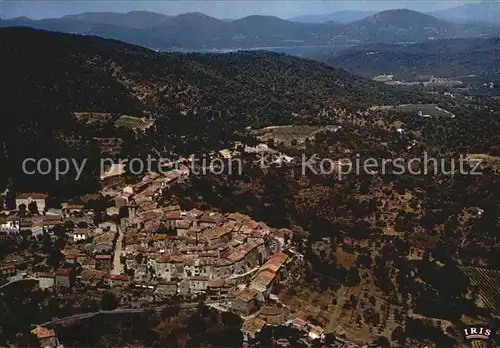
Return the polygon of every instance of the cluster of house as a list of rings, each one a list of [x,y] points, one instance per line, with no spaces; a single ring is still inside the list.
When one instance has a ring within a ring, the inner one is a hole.
[[[134,275],[134,280],[140,282],[152,280],[159,284],[157,291],[170,295],[174,294],[189,295],[204,293],[211,299],[226,299],[234,294],[233,305],[243,312],[251,312],[257,299],[270,294],[274,285],[284,279],[290,256],[283,252],[291,241],[292,231],[285,229],[272,229],[263,223],[255,222],[247,216],[238,213],[224,214],[196,210],[182,211],[178,205],[144,210],[139,207],[127,218],[123,242],[123,250],[126,271]]]
[[[46,195],[32,193],[20,195],[16,198],[16,206],[21,210],[25,206],[32,210],[37,209],[41,214],[28,214],[31,220],[38,218],[44,231],[75,218],[75,222],[82,218],[87,222],[84,227],[76,223],[65,231],[69,237],[62,251],[65,267],[49,272],[33,272],[30,279],[37,279],[41,289],[57,287],[71,287],[77,279],[82,284],[93,286],[103,283],[110,286],[125,286],[131,284],[153,288],[156,297],[179,295],[189,297],[205,293],[207,300],[228,305],[243,316],[248,316],[262,307],[277,285],[285,281],[290,267],[297,258],[290,248],[293,235],[292,230],[272,228],[263,223],[252,220],[249,216],[238,213],[223,213],[195,209],[183,210],[178,205],[162,206],[159,201],[165,188],[186,178],[189,174],[189,169],[182,165],[177,169],[172,170],[164,175],[148,173],[137,183],[130,185],[110,185],[103,188],[100,196],[113,198],[115,205],[107,211],[108,215],[120,214],[121,220],[119,224],[110,221],[94,225],[92,219],[85,219],[88,212],[82,204],[63,203],[59,212],[50,213],[46,208]],[[1,226],[20,231],[24,221],[17,216],[2,222]],[[16,270],[4,266],[0,272],[7,275]],[[117,258],[122,265],[117,268]],[[71,263],[81,267],[70,267]],[[49,333],[39,332],[43,336]],[[121,215],[124,210],[129,213]]]
[[[4,217],[0,217],[0,240],[8,237],[9,234],[18,234],[24,231],[29,231],[34,235],[40,234],[54,227],[67,221],[73,221],[74,223],[83,222],[88,222],[92,223],[94,218],[94,212],[90,211],[84,211],[84,204],[78,204],[62,203],[60,209],[47,208],[47,204],[48,195],[41,193],[22,193],[15,197],[16,210],[10,212]],[[100,195],[86,195],[89,197],[82,197],[83,200],[99,199]],[[5,215],[5,210],[2,215]]]
[[[193,295],[204,293],[211,298],[223,299],[242,292],[233,302],[237,308],[239,304],[244,312],[250,310],[254,299],[271,294],[273,286],[284,279],[287,265],[293,258],[284,252],[292,240],[292,231],[287,229],[274,229],[261,222],[254,221],[249,217],[240,213],[225,214],[194,209],[185,212],[178,206],[160,206],[156,198],[166,186],[187,176],[190,171],[175,170],[164,176],[154,173],[147,173],[138,183],[120,188],[104,188],[104,194],[114,197],[117,208],[128,208],[128,217],[122,223],[123,234],[122,255],[125,261],[125,273],[133,277],[134,282],[155,282],[159,295]],[[253,294],[248,300],[238,301],[247,297],[243,293]]]

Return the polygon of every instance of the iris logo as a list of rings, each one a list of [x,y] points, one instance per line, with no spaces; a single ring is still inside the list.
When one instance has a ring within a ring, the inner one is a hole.
[[[471,326],[469,327],[464,329],[465,338],[468,340],[489,340],[492,334],[492,329],[481,326]]]

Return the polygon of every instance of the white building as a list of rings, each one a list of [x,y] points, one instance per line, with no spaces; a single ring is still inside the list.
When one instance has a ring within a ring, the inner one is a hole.
[[[20,206],[23,205],[28,209],[30,204],[34,202],[36,203],[38,210],[40,213],[44,211],[45,210],[47,195],[42,193],[22,193],[17,196],[15,200],[16,202],[16,207],[18,210]]]
[[[53,287],[55,283],[54,274],[53,272],[39,272],[37,275],[39,281],[39,285],[40,289],[44,289],[51,288]]]
[[[84,229],[77,228],[73,230],[73,238],[74,242],[82,241],[87,239],[88,230]]]

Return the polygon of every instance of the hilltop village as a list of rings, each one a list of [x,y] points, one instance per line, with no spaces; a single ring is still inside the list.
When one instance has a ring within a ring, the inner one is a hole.
[[[84,289],[83,294],[99,298],[102,294],[111,290],[117,297],[118,304],[115,309],[138,310],[177,299],[181,303],[196,303],[201,300],[218,311],[234,311],[244,320],[243,329],[245,340],[252,340],[257,332],[267,325],[289,325],[304,331],[306,341],[323,338],[326,332],[321,328],[308,322],[281,303],[275,293],[279,287],[288,284],[300,269],[303,256],[293,248],[293,231],[285,228],[272,228],[241,213],[221,213],[216,211],[184,210],[178,205],[165,205],[159,202],[163,192],[171,186],[188,179],[189,169],[184,165],[163,175],[149,171],[132,185],[111,180],[103,186],[99,195],[87,195],[74,202],[63,202],[60,209],[46,208],[50,197],[41,193],[20,193],[15,198],[16,210],[10,212],[1,222],[0,237],[4,242],[26,237],[43,245],[52,243],[54,248],[60,247],[60,258],[54,262],[54,253],[58,254],[58,250],[43,250],[35,255],[23,250],[7,255],[0,268],[3,288],[17,282],[32,282],[33,286],[51,291],[59,295]],[[38,322],[33,332],[43,346],[60,346],[56,333]],[[105,208],[97,203],[105,199],[114,203]],[[338,340],[338,347],[350,347],[348,343]],[[140,289],[139,295],[130,295],[131,289]],[[97,209],[105,209],[100,215]]]

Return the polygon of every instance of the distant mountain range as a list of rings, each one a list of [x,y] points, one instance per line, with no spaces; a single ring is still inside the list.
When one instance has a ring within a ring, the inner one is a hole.
[[[404,42],[416,42],[439,39],[486,37],[500,37],[500,26],[480,23],[455,23],[436,18],[419,12],[403,9],[383,11],[353,22],[343,23],[329,21],[324,23],[301,23],[270,16],[251,16],[231,21],[218,19],[199,13],[188,13],[175,16],[168,16],[151,12],[137,11],[126,13],[85,13],[58,18],[37,20],[21,17],[2,21],[2,27],[25,26],[40,29],[105,37],[160,50],[176,48],[199,50],[206,49],[277,47],[353,44],[360,44],[374,42],[397,43]]]
[[[347,23],[363,19],[376,13],[376,11],[340,11],[329,14],[320,15],[306,15],[294,17],[289,20],[303,23],[322,23],[330,21],[341,23]]]
[[[453,21],[464,22],[487,22],[500,24],[500,2],[496,1],[485,1],[479,3],[467,4],[457,7],[426,13],[437,18]],[[292,18],[289,20],[305,23],[324,23],[330,21],[342,23],[347,23],[363,19],[375,14],[377,11],[340,11],[328,14],[304,15]]]
[[[481,22],[487,22],[500,24],[500,2],[496,1],[484,1],[484,2],[472,4],[467,4],[457,7],[434,12],[431,15],[444,19],[457,21],[472,22],[476,21]]]
[[[354,47],[336,54],[320,56],[316,58],[334,67],[341,68],[355,74],[369,78],[384,74],[391,74],[400,79],[411,79],[419,75],[430,75],[448,77],[471,77],[482,82],[493,81],[499,82],[500,70],[500,38],[492,39],[462,39],[435,41],[408,45],[372,44]]]

